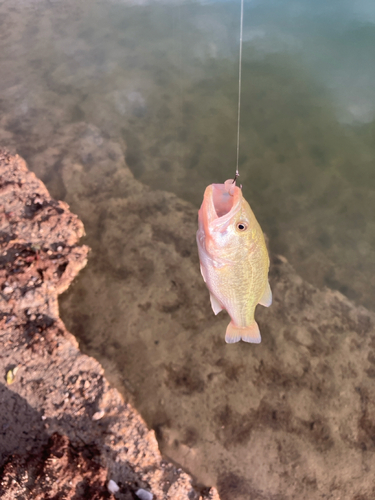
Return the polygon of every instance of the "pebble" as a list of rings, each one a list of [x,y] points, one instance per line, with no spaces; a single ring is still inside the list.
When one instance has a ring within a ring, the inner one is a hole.
[[[147,490],[142,489],[138,489],[135,493],[139,499],[140,498],[142,500],[153,500],[153,495],[152,493],[147,491]]]
[[[64,249],[62,248],[64,247],[60,246],[58,248],[57,246],[57,251],[60,252]]]
[[[19,368],[20,367],[16,366],[15,367],[9,370],[8,371],[6,374],[6,381],[8,385],[10,385],[15,381],[15,377],[17,372]]]
[[[105,411],[103,410],[101,410],[97,412],[92,416],[92,420],[96,421],[101,419],[105,415]]]
[[[112,480],[110,480],[107,485],[108,491],[113,494],[117,493],[119,490],[120,489],[116,482]]]
[[[13,288],[9,286],[6,286],[3,290],[4,293],[7,294],[11,294],[13,292]]]

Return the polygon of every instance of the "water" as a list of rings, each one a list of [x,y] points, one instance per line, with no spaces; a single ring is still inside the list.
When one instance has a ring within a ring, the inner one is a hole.
[[[118,170],[123,153],[135,178],[154,189],[168,190],[198,207],[206,184],[223,181],[235,173],[239,14],[240,2],[132,2],[110,1],[73,2],[17,0],[0,2],[0,111],[0,143],[17,151],[46,183],[53,196],[67,200],[86,225],[88,244],[93,247],[92,266],[102,287],[110,289],[114,308],[119,307],[116,297],[127,292],[118,283],[118,276],[110,274],[108,265],[99,266],[102,230],[121,248],[126,236],[106,223],[104,207],[100,215],[93,207],[102,205],[101,192]],[[375,136],[375,58],[375,6],[370,2],[325,2],[290,0],[281,3],[275,1],[245,2],[241,128],[240,171],[244,192],[269,239],[272,251],[284,254],[306,280],[316,285],[336,288],[356,302],[374,310],[375,274]],[[90,296],[90,269],[62,301],[62,315],[85,349],[99,358],[122,388],[121,365],[126,372],[141,371],[125,377],[124,391],[132,389],[135,401],[150,425],[156,425],[158,408],[147,409],[143,398],[152,396],[135,344],[132,352],[138,364],[129,355],[117,360],[116,348],[106,349],[102,331],[114,332],[111,322],[116,315],[105,308],[87,305],[86,322],[69,320],[77,297]],[[84,186],[70,183],[71,171],[66,170],[67,158],[74,158],[76,171],[85,170]],[[199,468],[192,471],[200,481],[215,481],[215,471],[200,472]],[[120,186],[105,195],[122,198]],[[117,325],[119,337],[126,335],[126,326]],[[170,364],[167,348],[163,353],[165,365]],[[96,153],[105,144],[106,156]],[[183,421],[183,411],[174,417]]]

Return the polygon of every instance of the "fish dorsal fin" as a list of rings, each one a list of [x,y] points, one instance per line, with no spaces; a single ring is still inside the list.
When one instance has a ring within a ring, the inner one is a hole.
[[[264,293],[259,301],[259,304],[264,305],[262,306],[269,307],[272,303],[272,292],[268,280],[266,286]]]
[[[215,296],[211,293],[210,294],[210,299],[212,308],[215,315],[216,315],[223,310],[223,308]]]

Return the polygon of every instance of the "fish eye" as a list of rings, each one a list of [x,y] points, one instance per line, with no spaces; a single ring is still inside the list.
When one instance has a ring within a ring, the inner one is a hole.
[[[248,225],[244,222],[239,222],[237,225],[237,229],[241,231],[245,231],[247,229]]]

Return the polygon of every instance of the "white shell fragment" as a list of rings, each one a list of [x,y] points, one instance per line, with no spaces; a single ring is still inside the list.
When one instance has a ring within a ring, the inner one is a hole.
[[[110,493],[114,494],[118,492],[120,488],[119,487],[115,481],[111,480],[110,480],[107,485],[107,488]]]
[[[152,493],[147,491],[147,490],[142,489],[138,489],[135,493],[139,499],[140,498],[142,500],[153,500],[153,495]]]

